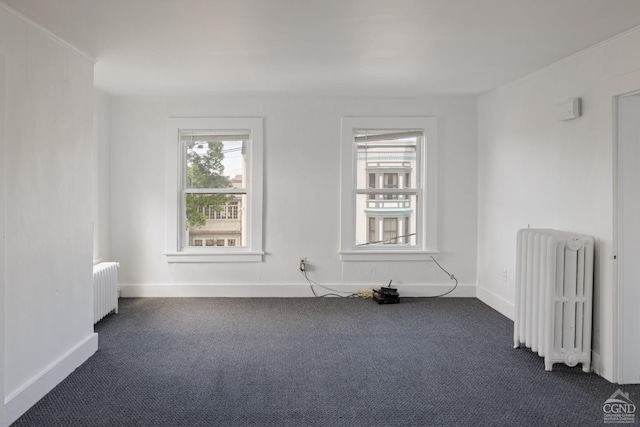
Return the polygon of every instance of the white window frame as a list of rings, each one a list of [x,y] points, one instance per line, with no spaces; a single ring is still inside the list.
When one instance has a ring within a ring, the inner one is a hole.
[[[173,263],[231,262],[262,262],[264,253],[263,248],[263,118],[167,118],[166,147],[166,247],[165,254],[168,262]],[[181,238],[181,229],[183,222],[182,203],[180,202],[182,195],[182,178],[184,171],[183,158],[181,154],[180,132],[188,130],[207,130],[216,131],[249,130],[250,140],[246,147],[247,157],[245,184],[247,192],[245,211],[246,219],[246,246],[238,247],[182,247]]]
[[[341,133],[341,190],[340,257],[341,261],[427,261],[430,255],[438,253],[437,218],[437,189],[437,119],[433,117],[343,117]],[[416,221],[417,238],[415,246],[389,245],[370,245],[356,246],[355,242],[356,216],[357,148],[354,142],[354,134],[355,130],[422,130],[424,134],[423,148],[419,150],[420,176],[416,176],[416,189],[419,195],[416,210]]]

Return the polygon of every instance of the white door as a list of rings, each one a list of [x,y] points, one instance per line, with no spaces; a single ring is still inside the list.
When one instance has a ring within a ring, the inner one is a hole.
[[[640,383],[640,236],[640,93],[618,97],[618,152],[617,169],[618,173],[617,196],[618,200],[617,229],[617,240],[618,320],[618,382],[622,384]]]
[[[5,60],[4,55],[0,54],[0,399],[0,425],[4,425],[4,332],[4,307],[5,303],[4,292],[4,284],[5,280],[4,275],[5,267],[4,263],[5,255],[4,223],[5,199],[5,178],[4,174],[6,169],[5,164]]]

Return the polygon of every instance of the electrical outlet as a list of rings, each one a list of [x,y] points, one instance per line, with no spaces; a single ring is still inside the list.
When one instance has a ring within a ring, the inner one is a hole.
[[[507,282],[508,280],[508,271],[506,270],[505,269],[502,273],[502,278],[504,282]]]
[[[299,267],[300,271],[304,272],[306,270],[306,266],[307,260],[306,262],[306,257],[302,258],[300,258],[299,265]]]

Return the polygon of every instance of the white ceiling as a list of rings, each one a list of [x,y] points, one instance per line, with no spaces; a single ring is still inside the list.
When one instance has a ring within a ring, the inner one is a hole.
[[[3,0],[8,4],[97,60],[95,82],[97,87],[114,94],[204,95],[221,94],[313,94],[378,96],[417,96],[433,94],[474,94],[497,87],[640,24],[640,1],[636,0]]]

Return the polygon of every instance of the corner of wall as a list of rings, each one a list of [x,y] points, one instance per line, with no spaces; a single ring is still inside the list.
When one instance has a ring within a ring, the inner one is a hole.
[[[515,308],[514,304],[505,299],[499,295],[494,293],[478,284],[476,288],[476,298],[477,298],[487,305],[500,313],[511,320],[513,320],[515,315]]]
[[[4,403],[5,416],[4,420],[6,425],[10,425],[14,422],[43,397],[52,390],[62,381],[97,351],[98,347],[98,334],[92,333],[86,338],[35,376],[18,390],[5,398]]]

